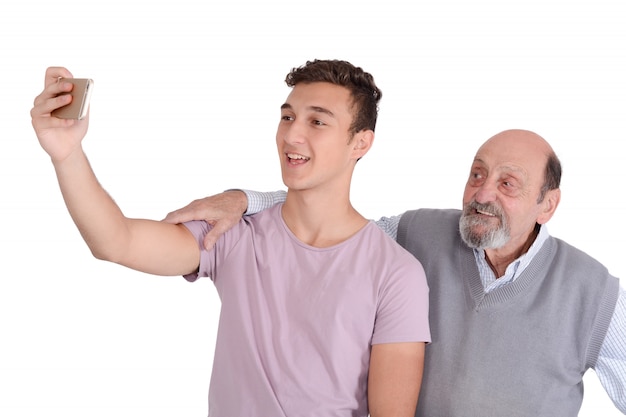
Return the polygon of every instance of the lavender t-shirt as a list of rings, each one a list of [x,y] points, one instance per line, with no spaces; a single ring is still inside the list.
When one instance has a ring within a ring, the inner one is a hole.
[[[221,238],[210,252],[202,249],[199,273],[184,277],[191,281],[199,277],[212,277],[222,303],[209,396],[209,415],[217,417],[250,416],[367,416],[367,379],[371,344],[402,342],[429,342],[428,307],[428,288],[421,264],[371,222],[349,239],[333,247],[317,248],[304,244],[293,235],[282,220],[280,204],[252,216],[247,216]],[[196,221],[185,223],[202,248],[202,239],[211,227],[205,222]]]

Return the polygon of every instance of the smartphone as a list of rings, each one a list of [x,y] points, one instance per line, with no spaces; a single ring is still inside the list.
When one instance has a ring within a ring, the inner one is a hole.
[[[70,93],[73,97],[71,102],[67,105],[54,110],[51,115],[55,117],[67,119],[82,119],[86,116],[93,87],[93,80],[84,78],[60,78],[59,82],[64,81],[72,83],[74,86]]]

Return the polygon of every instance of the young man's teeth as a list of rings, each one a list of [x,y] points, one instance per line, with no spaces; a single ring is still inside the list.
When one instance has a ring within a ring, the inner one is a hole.
[[[291,159],[295,159],[308,160],[309,158],[302,155],[296,154],[287,154],[287,156]]]

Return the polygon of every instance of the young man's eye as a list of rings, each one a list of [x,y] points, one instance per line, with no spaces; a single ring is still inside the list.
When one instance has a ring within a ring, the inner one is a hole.
[[[325,123],[319,120],[313,120],[312,123],[317,126],[321,126],[325,125]]]
[[[282,115],[281,118],[281,120],[286,121],[292,121],[293,119],[293,117],[289,115]]]

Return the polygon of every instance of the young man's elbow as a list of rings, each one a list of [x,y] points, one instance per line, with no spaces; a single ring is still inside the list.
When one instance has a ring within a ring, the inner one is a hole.
[[[115,263],[122,264],[124,263],[124,250],[122,250],[118,247],[113,247],[109,245],[88,245],[90,250],[93,257],[99,260]]]

